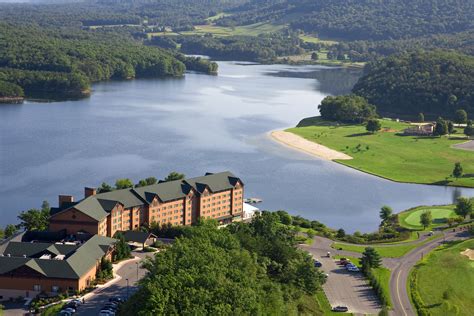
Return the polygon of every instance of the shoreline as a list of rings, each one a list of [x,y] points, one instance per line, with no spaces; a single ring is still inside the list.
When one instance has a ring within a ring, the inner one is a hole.
[[[338,160],[349,160],[354,158],[344,153],[331,149],[327,147],[311,141],[307,140],[304,138],[295,134],[281,130],[277,130],[269,132],[270,137],[277,142],[288,147],[310,155],[314,157],[320,158],[331,161]]]

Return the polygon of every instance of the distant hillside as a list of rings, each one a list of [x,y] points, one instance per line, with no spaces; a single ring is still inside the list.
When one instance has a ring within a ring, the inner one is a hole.
[[[362,76],[354,87],[353,92],[368,99],[369,103],[376,105],[378,112],[414,116],[421,112],[431,117],[441,116],[452,117],[457,109],[463,108],[469,113],[471,118],[474,116],[474,57],[451,52],[433,51],[435,52],[422,52],[408,53],[392,56],[366,66],[366,74]]]
[[[474,29],[474,0],[330,0],[252,0],[231,11],[232,15],[224,17],[216,22],[220,25],[238,25],[269,21],[280,23],[289,23],[292,28],[317,33],[322,37],[337,38],[347,40],[375,40],[409,38],[437,34],[444,34],[460,32]]]

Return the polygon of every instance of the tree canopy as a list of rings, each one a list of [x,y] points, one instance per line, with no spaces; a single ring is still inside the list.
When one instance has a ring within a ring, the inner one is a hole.
[[[342,96],[329,96],[323,99],[318,108],[323,119],[334,121],[338,121],[350,123],[361,123],[368,119],[376,116],[375,106],[369,104],[365,98],[354,95],[344,95]]]
[[[377,110],[382,113],[410,115],[414,117],[421,112],[432,117],[440,116],[453,117],[457,109],[463,109],[468,112],[474,112],[474,57],[452,52],[435,51],[431,52],[418,51],[389,57],[367,65],[365,71],[365,75],[361,77],[354,87],[353,92],[366,98],[368,102],[377,106]]]
[[[122,314],[147,315],[182,315],[186,314],[205,315],[292,314],[305,307],[301,301],[303,297],[314,294],[324,280],[324,276],[316,269],[310,256],[294,247],[294,235],[286,227],[279,224],[278,214],[265,213],[259,215],[249,224],[236,223],[225,229],[217,229],[217,225],[211,221],[204,221],[193,227],[183,227],[183,236],[177,239],[173,246],[158,254],[144,265],[149,272],[142,282],[138,292],[123,306]]]

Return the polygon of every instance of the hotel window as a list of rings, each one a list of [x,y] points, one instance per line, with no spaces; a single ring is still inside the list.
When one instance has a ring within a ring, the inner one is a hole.
[[[41,290],[41,285],[34,285],[33,288],[34,291],[36,291],[40,292]]]
[[[58,293],[59,291],[59,286],[54,286],[53,284],[52,288],[52,292],[54,293]]]

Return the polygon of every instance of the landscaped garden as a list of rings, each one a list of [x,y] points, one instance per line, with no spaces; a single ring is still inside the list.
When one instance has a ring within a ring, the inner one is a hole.
[[[380,120],[382,127],[381,131],[374,133],[368,133],[364,124],[348,125],[325,121],[318,117],[305,119],[297,127],[286,130],[304,138],[344,153],[352,157],[352,160],[341,160],[336,162],[395,181],[417,183],[452,185],[474,187],[474,155],[469,151],[452,148],[453,145],[467,141],[461,130],[451,136],[434,137],[404,136],[399,135],[410,124],[388,120]],[[464,169],[464,175],[458,178],[450,177],[456,162],[461,162]]]
[[[415,268],[412,272],[411,281],[412,298],[414,295],[422,309],[434,316],[439,315],[472,315],[474,308],[474,261],[469,259],[469,257],[460,253],[468,249],[474,249],[474,238],[463,242],[453,243],[439,248],[433,251],[420,263]]]

